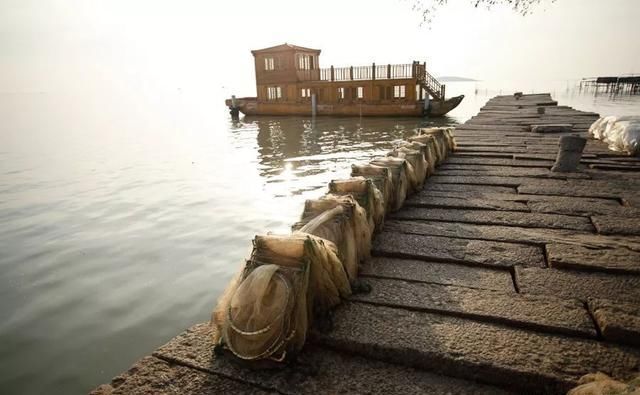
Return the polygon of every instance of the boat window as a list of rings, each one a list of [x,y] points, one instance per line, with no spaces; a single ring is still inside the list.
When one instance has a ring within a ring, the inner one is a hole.
[[[362,99],[364,96],[364,87],[357,87],[357,98]]]
[[[268,100],[273,100],[280,99],[281,97],[281,88],[282,87],[279,86],[275,87],[267,87],[267,96]]]
[[[339,87],[338,90],[338,99],[344,99],[345,97],[345,88],[343,87]]]
[[[298,69],[303,70],[309,70],[313,68],[313,60],[311,55],[301,54],[297,54],[298,60]]]
[[[405,93],[405,85],[397,85],[395,86],[394,87],[394,98],[403,98],[406,96]]]
[[[275,65],[274,58],[272,57],[268,57],[264,59],[265,61],[265,70],[273,70],[275,69]]]
[[[303,98],[307,98],[311,97],[311,92],[310,88],[302,88],[301,91],[301,97]]]

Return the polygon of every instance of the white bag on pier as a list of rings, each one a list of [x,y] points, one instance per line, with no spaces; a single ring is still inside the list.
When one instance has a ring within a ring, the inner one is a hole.
[[[607,116],[599,119],[591,125],[589,132],[594,138],[599,139],[608,144],[609,149],[615,151],[628,153],[630,155],[637,155],[640,151],[640,116]]]

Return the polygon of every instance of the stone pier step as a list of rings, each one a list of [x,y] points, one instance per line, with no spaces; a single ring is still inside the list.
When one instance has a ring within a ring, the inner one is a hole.
[[[593,340],[537,332],[449,316],[396,308],[377,306],[356,302],[346,302],[336,310],[334,318],[335,326],[331,332],[317,337],[320,343],[336,349],[355,353],[372,358],[495,385],[521,393],[561,394],[575,386],[578,379],[585,374],[598,371],[605,372],[616,377],[627,377],[640,367],[640,350]]]
[[[371,278],[366,278],[366,282],[371,286],[371,292],[366,294],[354,294],[350,299],[377,305],[444,314],[488,322],[500,323],[510,326],[595,339],[597,334],[593,321],[583,303],[576,299],[560,299],[532,295],[526,296],[498,291],[437,284],[411,282],[399,280]]]
[[[393,364],[335,351],[316,345],[307,344],[295,363],[273,369],[250,369],[227,355],[213,356],[212,330],[208,324],[198,324],[179,335],[157,350],[153,355],[157,359],[168,362],[174,365],[187,367],[194,372],[210,376],[212,381],[224,381],[230,378],[245,386],[251,386],[255,392],[243,392],[242,387],[238,384],[239,393],[262,393],[266,392],[284,394],[382,394],[396,395],[415,394],[458,394],[462,395],[481,394],[508,394],[504,390],[491,386],[416,369],[402,365]],[[193,392],[193,395],[207,393],[227,393],[223,391],[206,392],[207,387],[203,387],[203,392]]]

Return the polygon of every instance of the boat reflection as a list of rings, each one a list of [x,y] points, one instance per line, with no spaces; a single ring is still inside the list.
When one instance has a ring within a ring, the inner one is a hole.
[[[352,118],[318,117],[314,119],[303,117],[288,117],[245,116],[233,126],[234,131],[257,130],[258,156],[260,175],[264,177],[272,177],[281,173],[286,163],[293,163],[295,174],[299,177],[321,173],[335,167],[336,164],[347,161],[350,163],[377,155],[391,147],[394,140],[404,139],[413,134],[417,128],[435,126],[448,126],[456,123],[453,118],[445,117],[430,119],[402,118]]]

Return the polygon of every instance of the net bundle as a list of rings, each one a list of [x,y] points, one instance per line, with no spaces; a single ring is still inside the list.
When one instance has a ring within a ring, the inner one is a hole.
[[[376,158],[370,162],[373,165],[381,167],[385,167],[389,169],[391,175],[392,185],[392,193],[390,199],[392,203],[391,206],[391,211],[396,211],[401,208],[410,190],[409,187],[409,177],[415,180],[415,173],[406,160],[401,158],[387,157],[380,158]]]
[[[275,235],[256,236],[251,256],[236,281],[232,282],[220,299],[212,317],[216,329],[214,339],[218,343],[222,343],[238,358],[249,361],[266,359],[281,361],[301,350],[314,314],[327,311],[339,304],[342,298],[349,296],[351,291],[348,279],[333,243],[305,233],[282,236]]]
[[[398,147],[388,153],[388,156],[401,158],[406,160],[408,165],[408,178],[410,182],[411,191],[416,192],[422,189],[426,177],[427,169],[426,161],[422,152],[417,150],[412,149],[405,147]]]
[[[370,229],[372,234],[377,230],[381,229],[384,221],[385,212],[383,195],[375,185],[372,180],[361,176],[358,176],[347,179],[333,180],[329,183],[329,193],[336,195],[352,195],[360,205],[366,210]]]

